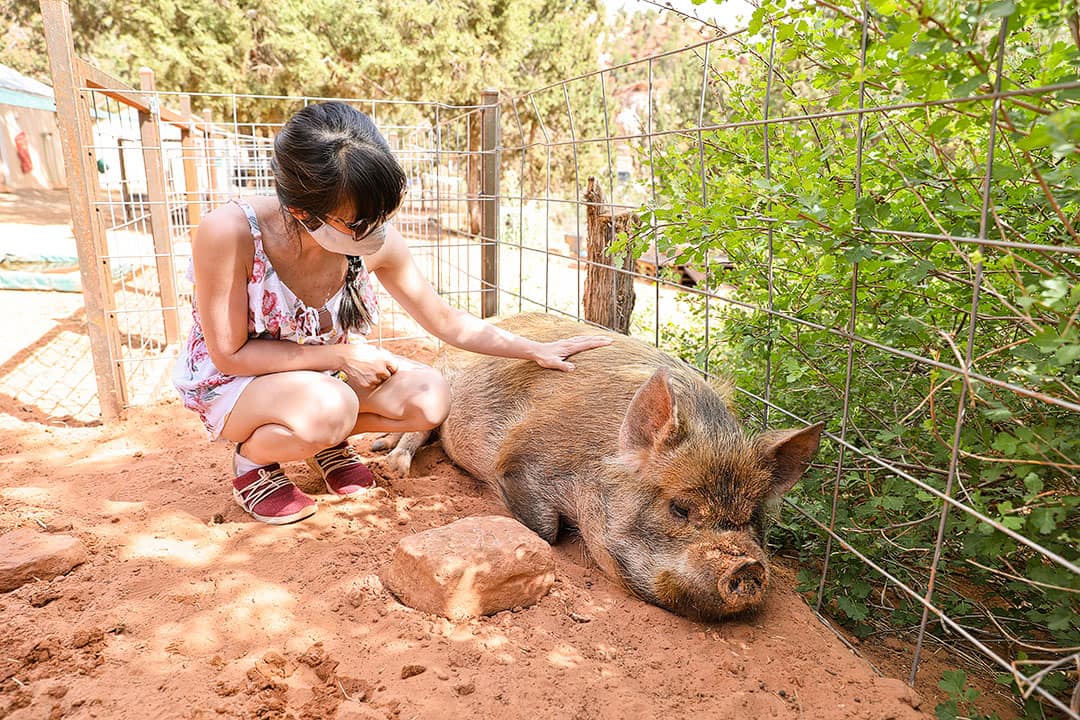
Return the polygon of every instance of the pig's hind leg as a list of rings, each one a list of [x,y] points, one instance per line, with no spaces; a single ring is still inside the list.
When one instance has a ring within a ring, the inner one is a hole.
[[[433,431],[428,430],[415,432],[403,433],[394,448],[387,456],[387,465],[402,477],[408,477],[411,472],[411,465],[416,452],[426,443]]]
[[[371,445],[371,451],[377,451],[390,450],[397,446],[404,433],[400,432],[387,433],[373,441]]]

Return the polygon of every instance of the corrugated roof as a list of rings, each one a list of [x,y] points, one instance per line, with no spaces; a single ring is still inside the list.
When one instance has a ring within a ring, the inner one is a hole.
[[[7,66],[0,64],[0,89],[10,90],[43,97],[53,99],[54,95],[52,87],[26,76]]]

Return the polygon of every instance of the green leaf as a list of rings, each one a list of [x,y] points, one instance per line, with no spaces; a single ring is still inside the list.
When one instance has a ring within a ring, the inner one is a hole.
[[[983,17],[988,18],[1000,18],[1011,15],[1015,12],[1016,8],[1014,0],[1001,0],[991,4],[984,10]]]
[[[938,704],[935,708],[935,714],[938,720],[956,720],[959,716],[956,702],[951,701]]]
[[[1028,524],[1035,529],[1041,534],[1046,535],[1053,533],[1057,527],[1057,518],[1054,509],[1050,508],[1036,508],[1031,513],[1028,519]]]
[[[955,87],[953,93],[953,97],[966,97],[975,94],[978,89],[989,82],[989,77],[984,73],[975,76]]]
[[[956,670],[947,670],[943,672],[942,679],[938,684],[940,689],[947,693],[952,698],[959,698],[962,694],[967,684],[967,677],[964,671],[958,669]]]
[[[1042,492],[1044,487],[1044,482],[1036,473],[1029,473],[1024,479],[1024,484],[1028,494],[1028,498],[1032,498]]]
[[[857,621],[863,620],[868,615],[868,610],[866,606],[860,603],[854,602],[846,596],[841,596],[836,597],[836,603],[839,609],[845,613],[851,619]]]

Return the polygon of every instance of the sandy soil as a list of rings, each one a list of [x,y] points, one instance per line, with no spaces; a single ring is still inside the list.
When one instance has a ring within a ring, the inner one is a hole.
[[[395,478],[370,454],[382,488],[364,500],[333,503],[323,496],[319,513],[300,524],[274,528],[253,521],[234,505],[227,490],[228,447],[208,444],[199,423],[174,401],[132,410],[117,424],[49,425],[28,408],[6,401],[0,406],[1,528],[32,527],[75,535],[88,546],[91,560],[64,577],[31,583],[0,597],[6,627],[0,640],[0,715],[13,718],[358,718],[553,717],[598,718],[709,716],[805,718],[916,718],[909,691],[900,680],[882,678],[840,642],[792,590],[793,571],[781,566],[766,609],[751,618],[711,625],[690,622],[629,597],[602,577],[574,542],[557,547],[558,578],[552,593],[532,608],[457,624],[404,607],[383,588],[378,577],[399,537],[471,515],[506,512],[477,483],[451,465],[436,445],[419,453],[416,478]],[[305,489],[317,493],[317,481],[304,464],[294,462],[285,469]],[[411,354],[424,358],[432,351],[414,342]],[[366,436],[355,443],[362,452],[371,444]]]

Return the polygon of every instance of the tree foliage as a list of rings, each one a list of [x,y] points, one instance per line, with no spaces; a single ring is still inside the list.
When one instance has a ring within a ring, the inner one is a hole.
[[[215,0],[105,0],[70,4],[77,52],[119,79],[133,83],[141,66],[153,68],[160,90],[300,97],[309,96],[437,101],[450,104],[476,104],[484,87],[513,92],[595,67],[598,0],[514,0],[375,0],[359,3],[352,0],[243,0],[234,3]],[[9,28],[0,61],[41,80],[50,80],[37,0],[15,0],[0,11]],[[295,106],[287,101],[258,105],[260,121],[277,122]]]

